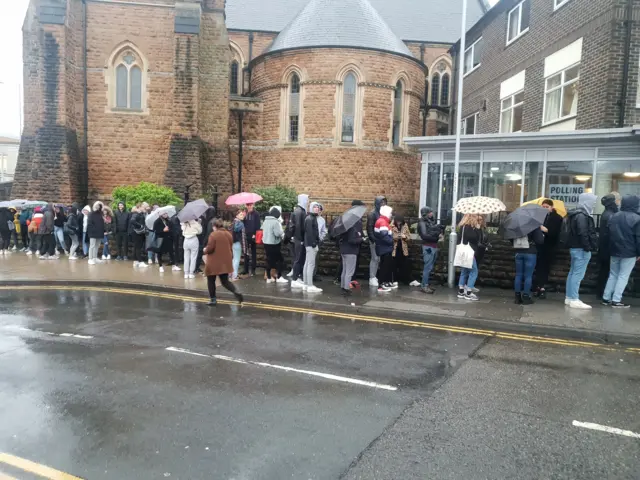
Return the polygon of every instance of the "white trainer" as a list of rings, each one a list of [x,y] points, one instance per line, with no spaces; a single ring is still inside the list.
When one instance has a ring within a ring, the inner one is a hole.
[[[321,293],[323,290],[321,288],[311,285],[313,286],[308,286],[306,290],[309,293]]]
[[[96,264],[95,260],[91,259],[88,262],[89,265],[94,265]]]
[[[159,271],[160,273],[164,273],[165,269],[164,271],[164,267],[159,267]]]
[[[145,262],[139,262],[138,264],[138,268],[140,268],[144,269],[149,267],[149,265],[144,263]]]
[[[276,283],[283,284],[288,284],[289,282],[286,278],[282,277],[281,277],[276,280]]]
[[[294,288],[302,288],[305,286],[302,280],[298,279],[299,280],[293,281],[291,283],[291,287]]]
[[[287,277],[292,277],[293,275],[293,270],[291,270],[287,275]]]
[[[175,265],[172,267],[172,271],[181,271],[181,268],[179,266]]]
[[[568,305],[570,308],[586,310],[592,309],[592,307],[591,306],[586,304],[579,300],[572,300]]]
[[[369,285],[373,287],[378,287],[379,285],[378,279],[375,277],[371,277],[369,281]]]
[[[31,250],[27,250],[26,255],[29,256],[33,255],[33,252]]]
[[[148,264],[151,265],[153,264],[153,260],[152,259],[148,259]]]
[[[272,278],[268,278],[266,281],[267,284],[275,283],[276,281],[276,280]]]
[[[568,298],[565,298],[564,304],[568,306],[569,306],[572,300]]]

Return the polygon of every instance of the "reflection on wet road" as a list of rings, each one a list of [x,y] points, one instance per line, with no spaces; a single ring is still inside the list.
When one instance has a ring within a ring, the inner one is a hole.
[[[338,318],[325,315],[224,305],[212,309],[201,302],[84,290],[0,291],[0,451],[86,479],[303,479],[478,478],[627,478],[640,467],[634,436],[617,435],[614,440],[601,438],[619,431],[637,432],[640,356],[627,352],[517,342],[460,333]],[[550,455],[557,452],[545,475],[540,475],[539,459]],[[0,473],[22,479],[17,469],[6,472],[0,456]],[[579,428],[573,422],[600,427]]]

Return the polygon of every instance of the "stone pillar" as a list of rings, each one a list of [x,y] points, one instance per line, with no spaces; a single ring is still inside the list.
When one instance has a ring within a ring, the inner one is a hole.
[[[77,2],[71,2],[68,8],[66,0],[32,0],[28,10],[23,29],[24,93],[24,116],[25,120],[12,195],[17,198],[27,198],[58,202],[69,202],[81,199],[80,185],[82,174],[82,162],[78,145],[76,127],[76,102],[83,101],[75,97],[77,89],[81,92],[82,85],[77,85],[78,77],[74,68],[78,59],[77,28],[81,28],[81,18],[77,18]]]

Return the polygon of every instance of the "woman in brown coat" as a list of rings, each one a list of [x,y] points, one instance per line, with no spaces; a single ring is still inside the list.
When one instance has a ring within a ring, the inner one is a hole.
[[[213,306],[217,304],[216,293],[216,278],[220,277],[221,283],[225,288],[234,294],[239,303],[243,303],[243,297],[229,280],[229,275],[233,270],[233,254],[232,252],[233,240],[231,233],[224,229],[223,221],[220,219],[215,219],[213,231],[208,238],[208,242],[203,251],[205,257],[205,274],[207,277],[208,289],[210,297],[209,305]]]

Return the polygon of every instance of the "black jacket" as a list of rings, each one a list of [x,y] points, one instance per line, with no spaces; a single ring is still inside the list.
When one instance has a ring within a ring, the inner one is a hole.
[[[558,244],[562,227],[563,217],[554,210],[552,210],[547,216],[544,225],[549,231],[543,236],[545,237],[544,242],[545,247],[550,248],[555,248]]]
[[[76,235],[80,234],[81,233],[81,229],[79,229],[78,216],[75,212],[76,211],[72,211],[68,216],[66,222],[66,224],[67,228],[71,230]]]
[[[252,238],[260,228],[260,217],[259,213],[255,211],[247,212],[247,213],[243,222],[244,222],[247,239],[252,240]]]
[[[439,240],[440,236],[444,232],[444,227],[437,224],[435,219],[429,217],[428,212],[423,214],[418,223],[418,234],[422,240],[424,244],[437,244]]]
[[[608,225],[610,240],[610,252],[611,256],[625,258],[640,257],[640,216],[637,209],[640,205],[640,198],[633,195],[625,195],[622,200],[621,205],[621,211],[613,215],[610,219]]]
[[[305,238],[305,228],[306,210],[299,205],[294,208],[294,210],[287,227],[287,234],[288,238],[292,238],[300,242],[304,242]],[[317,227],[317,221],[316,224]]]
[[[360,247],[363,241],[363,230],[362,223],[360,220],[343,235],[339,238],[340,246],[340,254],[349,255],[356,255],[359,253]]]
[[[129,233],[129,225],[131,218],[131,213],[125,210],[121,212],[118,208],[114,214],[115,216],[115,233]]]
[[[304,247],[312,247],[314,248],[318,246],[320,242],[319,230],[318,226],[317,215],[312,213],[305,218],[304,223]]]
[[[596,250],[597,246],[597,235],[593,218],[580,208],[576,208],[568,213],[570,229],[568,248],[578,248],[590,252]]]
[[[105,229],[105,224],[103,216],[103,212],[101,211],[93,211],[88,215],[87,228],[87,238],[100,239],[104,239]]]
[[[141,212],[137,212],[131,214],[129,222],[130,234],[144,235],[146,228],[145,221],[145,214]],[[137,233],[136,230],[141,233]]]
[[[170,220],[166,218],[166,220],[160,217],[154,222],[153,230],[157,238],[171,238],[171,229]],[[165,227],[169,227],[169,230],[165,232],[164,229]]]
[[[375,240],[374,231],[375,225],[380,216],[380,209],[384,200],[386,203],[386,197],[382,196],[377,196],[374,201],[374,209],[368,214],[367,219],[367,235],[370,243],[375,245]]]
[[[477,229],[469,226],[465,226],[460,228],[459,227],[458,238],[458,246],[462,243],[469,244],[476,253],[477,254],[483,239],[483,233],[481,229]]]
[[[618,211],[618,207],[615,201],[615,196],[610,194],[605,196],[600,200],[605,209],[600,218],[600,226],[598,246],[599,254],[603,256],[610,256],[609,245],[610,247],[610,242],[609,221]]]
[[[524,249],[518,248],[514,249],[516,253],[536,254],[539,246],[543,245],[545,241],[545,235],[540,228],[538,228],[532,232],[528,234],[529,247]]]
[[[59,228],[64,227],[64,225],[67,219],[67,216],[63,213],[65,212],[60,211],[59,213],[54,213],[54,226]]]
[[[0,210],[0,232],[2,232],[6,235],[10,233],[10,228],[8,223],[9,221],[13,222],[13,215],[8,208],[2,207]]]

